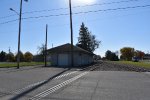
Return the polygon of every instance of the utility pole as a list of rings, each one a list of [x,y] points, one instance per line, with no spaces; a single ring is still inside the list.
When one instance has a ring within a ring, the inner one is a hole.
[[[71,0],[69,0],[69,4],[70,12],[70,23],[71,37],[71,62],[72,68],[74,65],[74,60],[73,47],[73,31],[72,18],[72,9]]]
[[[47,67],[47,37],[48,29],[48,25],[46,23],[46,35],[45,48],[45,67]]]
[[[19,13],[15,10],[12,8],[9,9],[14,12],[18,15],[19,15],[19,27],[18,40],[18,49],[17,62],[17,69],[19,69],[20,65],[19,66],[20,60],[20,42],[21,30],[22,16],[22,4],[23,0],[21,0],[20,1],[20,13]],[[28,2],[28,0],[24,0],[24,1]]]
[[[22,17],[22,0],[20,2],[20,8],[19,21],[19,27],[18,40],[18,51],[17,64],[17,69],[19,69],[20,65],[19,66],[20,62],[20,43],[21,29],[21,23],[22,19],[21,21]]]

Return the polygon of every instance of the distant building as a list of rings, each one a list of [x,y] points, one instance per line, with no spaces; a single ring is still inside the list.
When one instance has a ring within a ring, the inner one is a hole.
[[[65,44],[51,49],[47,50],[49,56],[48,59],[51,63],[52,66],[71,66],[71,44],[67,43],[69,44]],[[74,66],[81,66],[88,65],[92,63],[93,63],[93,56],[94,54],[83,49],[76,46],[73,46],[74,61],[72,62],[74,62]]]
[[[150,60],[150,54],[145,54],[143,58],[143,60]]]

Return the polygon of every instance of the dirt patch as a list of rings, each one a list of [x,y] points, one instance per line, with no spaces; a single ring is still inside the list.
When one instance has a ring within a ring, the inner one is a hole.
[[[110,62],[100,61],[98,62],[96,63],[98,64],[94,64],[94,65],[89,67],[89,69],[92,68],[94,68],[93,72],[94,71],[127,71],[142,72],[150,72],[150,69],[148,69],[144,68],[131,65],[119,64],[114,63]]]

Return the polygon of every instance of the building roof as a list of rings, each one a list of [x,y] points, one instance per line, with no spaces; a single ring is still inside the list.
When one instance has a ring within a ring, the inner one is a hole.
[[[58,53],[67,52],[71,52],[71,44],[70,43],[66,43],[68,44],[61,45],[47,50],[49,54],[50,53]],[[79,47],[75,46],[73,46],[73,51],[76,52],[80,52],[88,54],[92,54],[92,55],[94,54],[90,52]]]

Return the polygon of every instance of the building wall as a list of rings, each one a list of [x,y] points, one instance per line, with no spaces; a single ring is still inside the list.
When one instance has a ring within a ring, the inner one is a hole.
[[[79,53],[74,53],[74,65],[77,66],[82,66],[82,55]]]
[[[93,61],[93,56],[86,54],[81,53],[79,52],[75,52],[74,55],[74,66],[81,66],[91,64]],[[50,59],[51,57],[50,61],[52,65],[53,66],[59,66],[58,62],[60,62],[58,60],[59,54],[55,54],[57,53],[49,55],[51,56]],[[68,66],[71,66],[71,53],[59,53],[62,54],[67,54],[68,56]]]
[[[69,64],[69,54],[67,53],[60,53],[62,54],[58,54],[58,66],[68,66]]]
[[[78,53],[74,53],[74,66],[82,66],[90,64],[93,62],[93,57],[87,54],[85,54],[77,52]],[[71,66],[71,55],[69,55],[69,66]]]
[[[93,61],[93,57],[89,55],[85,54],[82,54],[82,64],[87,65],[92,63]]]
[[[58,62],[58,54],[54,53],[56,54],[51,54],[50,57],[51,55],[50,60],[52,66],[57,66]]]

